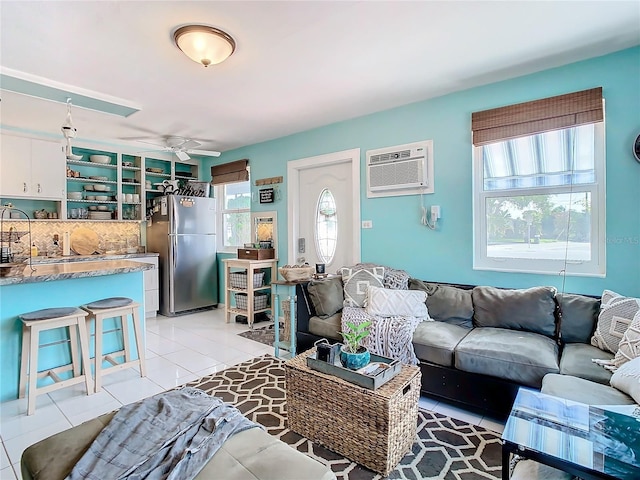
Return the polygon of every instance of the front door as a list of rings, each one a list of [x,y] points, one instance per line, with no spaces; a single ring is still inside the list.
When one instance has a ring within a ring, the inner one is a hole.
[[[289,223],[288,264],[300,264],[306,262],[312,265],[319,263],[326,264],[326,273],[336,273],[340,267],[356,264],[360,259],[360,202],[359,179],[360,149],[356,149],[288,162],[289,190]]]

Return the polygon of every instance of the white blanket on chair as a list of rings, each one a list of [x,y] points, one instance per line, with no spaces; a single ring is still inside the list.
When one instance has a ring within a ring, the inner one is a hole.
[[[406,364],[418,365],[418,361],[412,343],[413,335],[419,323],[429,318],[427,317],[401,316],[382,317],[368,314],[363,308],[353,307],[343,307],[341,325],[343,331],[349,331],[347,323],[359,324],[371,320],[370,334],[363,341],[363,345],[368,348],[371,353],[398,360]]]

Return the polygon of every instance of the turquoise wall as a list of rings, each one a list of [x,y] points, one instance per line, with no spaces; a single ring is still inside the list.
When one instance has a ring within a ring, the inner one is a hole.
[[[279,258],[287,260],[287,216],[286,167],[288,161],[359,147],[361,151],[361,219],[373,220],[373,229],[362,230],[362,261],[375,262],[406,270],[415,277],[427,280],[521,288],[536,285],[552,285],[562,289],[562,278],[556,275],[524,274],[473,270],[472,171],[472,153],[470,119],[472,112],[602,86],[606,104],[607,203],[606,208],[607,278],[583,277],[567,277],[564,291],[597,295],[605,288],[640,297],[640,165],[634,160],[631,151],[633,140],[640,132],[640,46],[604,56],[489,85],[463,91],[226,152],[218,159],[204,163],[205,172],[213,165],[243,158],[249,158],[252,179],[283,175],[286,181],[281,187],[281,199],[272,204],[260,205],[257,200],[257,188],[253,186],[254,199],[252,211],[278,210]],[[436,232],[420,225],[419,196],[412,196],[366,199],[365,160],[367,150],[428,139],[434,140],[435,176],[435,193],[424,198],[427,205],[440,205],[443,213]]]

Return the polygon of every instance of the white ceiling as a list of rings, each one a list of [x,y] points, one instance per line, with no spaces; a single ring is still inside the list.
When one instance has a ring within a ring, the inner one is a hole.
[[[80,138],[124,144],[139,140],[162,143],[162,135],[178,135],[203,141],[202,148],[224,151],[370,113],[592,57],[640,44],[640,1],[424,1],[420,2],[328,1],[194,1],[143,2],[139,1],[0,1],[0,66],[127,100],[143,108],[127,118],[76,108],[72,116]],[[171,34],[176,27],[189,23],[202,23],[222,28],[236,39],[237,51],[224,63],[206,69],[185,57],[173,44]],[[65,105],[2,90],[1,125],[58,135],[66,113]]]

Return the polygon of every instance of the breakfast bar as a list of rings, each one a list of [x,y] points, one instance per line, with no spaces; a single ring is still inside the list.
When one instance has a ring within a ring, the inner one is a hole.
[[[150,264],[127,260],[67,261],[61,258],[59,262],[27,265],[23,273],[18,275],[0,278],[0,402],[11,400],[18,398],[18,387],[21,341],[21,325],[17,315],[27,312],[46,308],[78,306],[107,297],[128,297],[144,306],[144,293],[143,272],[154,267]],[[52,368],[69,361],[61,345],[55,345],[56,341],[66,338],[61,329],[45,332],[50,335],[42,341],[55,344],[40,351],[39,370]],[[118,337],[115,333],[104,335],[104,352],[120,350],[123,346],[118,344]],[[110,325],[105,321],[105,330],[115,329],[115,325]],[[93,341],[91,341],[91,356],[93,356]],[[134,344],[131,348],[136,351]]]

